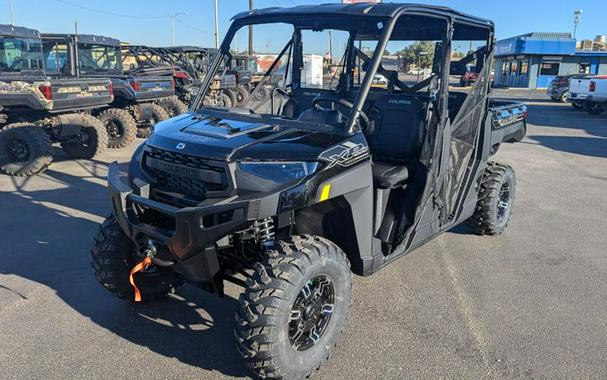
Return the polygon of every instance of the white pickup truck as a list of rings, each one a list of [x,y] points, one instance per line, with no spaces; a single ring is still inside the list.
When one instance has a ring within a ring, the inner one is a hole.
[[[607,112],[607,75],[601,75],[588,78],[571,79],[570,86],[571,97],[567,100],[577,107],[583,108],[588,112],[592,114],[599,114],[603,112]]]

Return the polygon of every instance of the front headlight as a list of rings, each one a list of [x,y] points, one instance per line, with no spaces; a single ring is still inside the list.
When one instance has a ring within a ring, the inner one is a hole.
[[[236,177],[237,185],[240,189],[256,191],[270,191],[274,189],[279,185],[298,180],[314,173],[318,166],[318,162],[239,162]]]

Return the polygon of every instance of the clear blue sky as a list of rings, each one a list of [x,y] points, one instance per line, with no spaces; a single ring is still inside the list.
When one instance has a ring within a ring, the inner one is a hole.
[[[73,32],[74,21],[78,21],[79,32],[110,36],[132,43],[160,46],[171,44],[171,15],[180,12],[187,14],[179,17],[176,26],[176,43],[183,45],[189,44],[207,46],[214,46],[213,29],[213,0],[208,0],[13,0],[15,24],[34,28],[44,32]],[[449,1],[433,0],[412,2],[445,5],[475,15],[491,19],[496,23],[498,39],[534,31],[572,32],[573,26],[573,12],[577,7],[584,10],[577,38],[593,38],[598,34],[607,34],[607,0],[580,0],[576,1],[554,0],[455,0]],[[248,0],[219,0],[220,35],[226,31],[229,25],[229,19],[235,14],[248,8]],[[332,0],[254,0],[256,8],[326,3]],[[0,23],[10,23],[7,0],[0,0]],[[267,44],[272,35],[261,33],[257,36]],[[122,17],[130,14],[134,17]],[[244,40],[238,45],[245,45]]]

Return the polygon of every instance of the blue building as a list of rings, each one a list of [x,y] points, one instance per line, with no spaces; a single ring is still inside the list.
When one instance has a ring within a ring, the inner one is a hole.
[[[530,33],[498,41],[495,48],[494,85],[499,86],[530,88],[546,88],[551,79],[558,75],[576,74],[580,73],[591,74],[607,74],[607,51],[581,50],[576,50],[576,40],[568,33]]]

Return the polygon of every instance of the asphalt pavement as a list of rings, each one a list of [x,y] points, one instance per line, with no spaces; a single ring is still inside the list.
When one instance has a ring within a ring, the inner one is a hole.
[[[476,236],[462,226],[442,235],[370,277],[354,279],[354,299],[345,333],[330,359],[314,377],[320,379],[465,378],[607,378],[607,116],[591,116],[568,105],[550,102],[539,92],[496,90],[495,97],[524,99],[529,105],[528,135],[522,143],[504,145],[494,158],[515,167],[518,182],[513,216],[507,232],[497,237]],[[98,225],[110,211],[105,182],[108,163],[115,160],[125,165],[133,148],[107,151],[100,160],[69,161],[57,151],[57,161],[43,175],[22,179],[0,176],[0,377],[4,379],[44,378],[217,379],[248,376],[234,348],[232,329],[239,288],[228,285],[228,298],[218,298],[186,285],[169,299],[150,306],[132,306],[115,299],[95,282],[89,262],[89,248]]]

